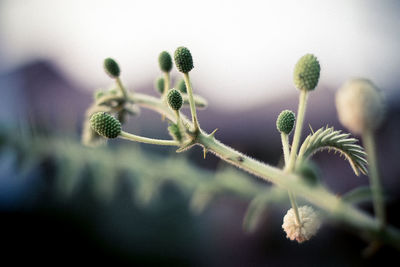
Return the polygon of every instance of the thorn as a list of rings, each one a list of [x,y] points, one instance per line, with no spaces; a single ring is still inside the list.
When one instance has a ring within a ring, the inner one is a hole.
[[[313,135],[314,133],[314,131],[310,123],[309,126],[309,127],[312,133]]]
[[[214,137],[215,133],[217,132],[218,128],[217,128],[210,134],[209,135],[210,137]]]
[[[208,150],[204,147],[203,150],[203,155],[204,159],[206,159],[206,155]]]
[[[180,153],[185,151],[189,149],[196,144],[191,140],[192,141],[189,141],[183,144],[182,145],[180,148],[175,151],[178,153]]]

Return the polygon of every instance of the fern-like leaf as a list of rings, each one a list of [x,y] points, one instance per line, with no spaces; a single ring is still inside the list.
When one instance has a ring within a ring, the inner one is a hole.
[[[359,140],[351,137],[349,133],[343,133],[339,130],[336,130],[332,127],[322,127],[314,133],[307,136],[300,149],[298,158],[299,162],[303,159],[307,158],[319,151],[326,150],[330,151],[331,150],[338,152],[346,158],[349,162],[355,174],[359,176],[360,173],[367,174],[367,163],[365,150],[359,145],[355,143]]]

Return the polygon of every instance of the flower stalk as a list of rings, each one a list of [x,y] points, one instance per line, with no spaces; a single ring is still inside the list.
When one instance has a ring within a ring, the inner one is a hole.
[[[189,75],[189,73],[184,73],[184,78],[187,90],[187,92],[189,99],[190,108],[192,116],[192,123],[194,127],[194,131],[196,132],[199,131],[200,127],[197,116],[197,113],[194,99],[193,95],[193,91],[190,80]]]
[[[296,121],[296,124],[294,134],[289,161],[286,166],[286,170],[291,173],[294,169],[296,161],[297,153],[299,147],[300,141],[305,115],[306,107],[307,107],[308,91],[306,90],[301,90],[300,92],[299,99],[299,103]]]
[[[372,131],[368,129],[364,131],[362,138],[367,154],[369,165],[369,175],[372,194],[374,210],[382,228],[386,225],[386,218],[384,205],[383,192],[379,176],[378,165],[376,154],[376,148],[375,143],[374,136]]]
[[[289,161],[290,153],[289,144],[289,140],[288,135],[282,132],[281,134],[281,138],[283,150],[285,166],[285,169]],[[288,194],[291,205],[294,211],[296,224],[299,225],[301,225],[301,220],[298,209],[297,203],[295,197],[295,196],[291,190],[288,190]]]
[[[117,76],[116,81],[117,85],[124,99],[126,99],[128,94],[127,95],[127,91],[123,85],[123,84],[120,78],[118,77]]]
[[[158,145],[171,146],[179,146],[179,142],[178,142],[174,140],[166,140],[149,138],[140,136],[125,132],[126,131],[121,131],[120,135],[117,137],[128,140],[142,143]]]

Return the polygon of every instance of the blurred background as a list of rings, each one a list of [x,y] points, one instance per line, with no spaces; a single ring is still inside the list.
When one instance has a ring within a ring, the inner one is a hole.
[[[396,214],[399,207],[400,105],[399,77],[400,73],[400,1],[390,1],[288,1],[100,1],[0,0],[0,229],[2,258],[25,262],[53,262],[127,263],[143,265],[235,266],[330,265],[372,265],[399,254],[386,246],[369,259],[362,258],[361,252],[367,245],[348,229],[335,224],[326,224],[315,238],[302,245],[287,240],[281,228],[282,219],[289,206],[285,197],[264,206],[250,232],[242,221],[251,200],[269,187],[255,178],[232,170],[210,154],[204,161],[200,147],[176,156],[173,149],[116,141],[109,142],[109,147],[89,149],[79,144],[85,110],[92,102],[92,96],[96,89],[108,89],[113,83],[102,69],[103,58],[114,57],[119,63],[126,88],[157,96],[153,82],[160,74],[157,58],[163,49],[172,53],[180,45],[191,49],[195,67],[191,74],[194,91],[208,99],[210,107],[198,113],[201,124],[207,132],[219,127],[217,138],[250,156],[275,165],[281,164],[281,148],[279,135],[275,128],[276,116],[284,109],[297,110],[297,92],[292,83],[292,71],[297,60],[307,52],[318,56],[322,70],[318,88],[310,95],[306,123],[315,129],[328,125],[343,129],[338,122],[334,105],[334,92],[350,77],[365,77],[371,79],[386,95],[387,119],[377,133],[378,153],[383,182],[387,195],[389,221],[399,227],[400,221]],[[367,176],[355,177],[346,161],[338,156],[324,152],[313,157],[320,168],[323,181],[332,191],[342,194],[360,185],[368,184]],[[168,138],[167,125],[158,115],[143,109],[140,116],[131,118],[125,129],[148,137]],[[172,70],[173,83],[180,79],[180,73]],[[371,213],[371,205],[363,202],[362,207]],[[305,126],[303,137],[310,132]]]

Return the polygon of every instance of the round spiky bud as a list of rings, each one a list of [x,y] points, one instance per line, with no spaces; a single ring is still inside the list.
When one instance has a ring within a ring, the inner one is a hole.
[[[119,77],[120,73],[120,69],[119,66],[115,60],[111,58],[106,58],[104,61],[104,67],[106,72],[110,77],[115,78]]]
[[[184,79],[180,79],[182,80],[179,80],[176,86],[177,89],[182,93],[187,93],[186,83],[185,83]]]
[[[370,80],[358,78],[347,81],[336,93],[336,106],[340,122],[354,134],[361,134],[366,130],[374,130],[379,127],[384,117],[385,107],[383,97],[374,84]]]
[[[176,66],[180,72],[184,73],[188,73],[189,71],[193,69],[193,61],[192,56],[188,48],[182,46],[177,48],[174,54],[174,58]]]
[[[312,207],[308,206],[303,206],[298,209],[301,224],[299,225],[296,220],[296,216],[292,207],[284,217],[282,227],[286,233],[288,238],[292,240],[296,240],[297,242],[301,243],[310,239],[317,232],[320,227],[321,223],[319,217]]]
[[[296,87],[301,90],[314,90],[318,83],[319,78],[320,74],[320,65],[317,59],[313,54],[307,54],[302,57],[298,61],[295,66],[294,73],[294,83]]]
[[[168,103],[173,110],[178,110],[182,107],[183,101],[182,95],[181,94],[178,90],[174,89],[170,89],[167,95],[167,97]]]
[[[116,138],[121,132],[121,124],[119,121],[109,114],[104,112],[99,112],[94,114],[93,114],[90,119],[90,124],[93,130],[100,135],[109,138]]]
[[[283,110],[279,115],[276,122],[276,125],[279,132],[289,135],[291,132],[294,126],[295,120],[295,113],[290,110]]]
[[[155,84],[156,90],[161,94],[163,94],[165,85],[165,81],[163,77],[159,77],[156,81]]]
[[[160,68],[163,72],[170,72],[172,68],[172,59],[170,55],[167,51],[162,51],[164,52],[161,52],[158,59]]]

